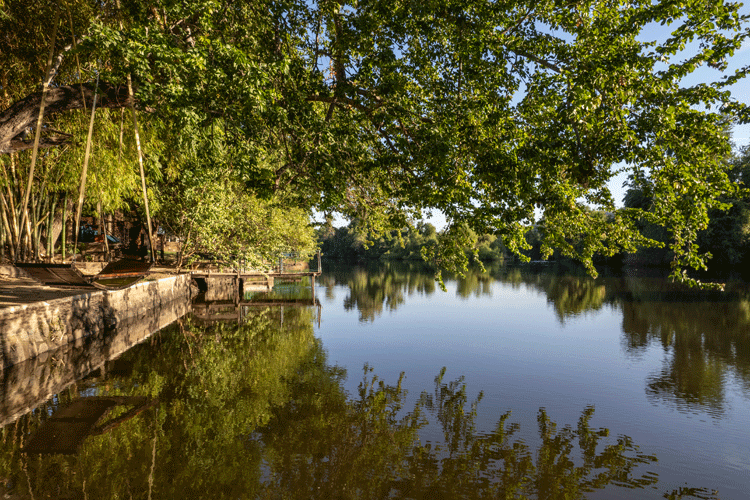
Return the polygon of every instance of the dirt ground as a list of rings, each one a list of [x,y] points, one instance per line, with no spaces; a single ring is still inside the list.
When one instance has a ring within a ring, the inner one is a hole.
[[[47,301],[59,298],[72,296],[82,294],[81,290],[56,288],[44,286],[29,278],[11,277],[6,275],[0,274],[0,307],[5,307],[42,301]]]

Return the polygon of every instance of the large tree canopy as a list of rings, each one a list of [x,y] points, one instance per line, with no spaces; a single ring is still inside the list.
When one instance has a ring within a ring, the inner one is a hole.
[[[589,263],[594,252],[609,254],[649,242],[639,235],[635,222],[645,213],[638,209],[617,210],[607,184],[622,168],[629,171],[633,184],[647,183],[654,197],[647,218],[670,229],[676,277],[684,266],[701,267],[706,261],[695,246],[698,231],[706,226],[708,210],[721,206],[719,199],[737,189],[726,174],[731,145],[723,131],[726,121],[747,119],[747,109],[725,89],[745,76],[747,68],[726,75],[727,63],[749,35],[747,19],[739,14],[739,5],[715,0],[685,1],[434,0],[276,1],[167,0],[76,2],[72,8],[54,2],[28,13],[20,1],[5,0],[0,39],[11,50],[2,52],[2,85],[9,100],[22,101],[40,83],[47,35],[43,32],[27,33],[17,26],[43,26],[57,8],[71,9],[68,38],[77,40],[76,48],[63,50],[58,85],[92,81],[92,73],[75,71],[74,55],[86,67],[94,67],[109,85],[121,84],[132,74],[138,106],[166,125],[159,163],[167,165],[183,151],[206,146],[193,140],[191,131],[217,129],[216,150],[232,150],[228,163],[249,191],[259,196],[281,195],[288,204],[356,217],[377,231],[439,209],[450,224],[433,259],[449,264],[464,255],[450,244],[468,236],[467,227],[500,235],[510,250],[525,246],[524,228],[542,214],[546,244]],[[684,79],[702,65],[714,68],[716,80],[687,86]],[[5,153],[19,137],[5,131],[14,104],[1,115],[0,136]],[[644,31],[657,24],[668,25],[671,35],[660,41],[645,41]],[[609,218],[593,217],[591,207],[611,213]]]

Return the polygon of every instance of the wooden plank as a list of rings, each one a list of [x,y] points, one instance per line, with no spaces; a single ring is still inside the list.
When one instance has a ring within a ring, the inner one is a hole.
[[[260,280],[268,278],[285,279],[298,279],[304,277],[320,276],[322,274],[318,272],[306,272],[302,273],[270,273],[266,274],[256,273],[241,273],[239,277],[246,278],[256,278]],[[203,272],[191,271],[191,276],[200,278],[219,277],[236,277],[239,275],[234,272]]]
[[[14,263],[16,267],[26,272],[30,277],[44,285],[49,286],[71,288],[82,288],[95,290],[96,288],[83,277],[80,272],[69,264],[20,263]]]
[[[152,263],[128,258],[123,258],[109,263],[95,277],[98,279],[145,276],[149,271],[152,266]]]

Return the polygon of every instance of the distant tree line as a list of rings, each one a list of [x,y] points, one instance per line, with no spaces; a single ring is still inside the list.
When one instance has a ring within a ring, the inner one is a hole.
[[[750,182],[750,146],[746,146],[730,159],[729,176],[732,182],[744,188],[732,197],[721,197],[721,201],[729,207],[726,211],[715,209],[709,210],[707,228],[698,233],[697,243],[702,251],[710,253],[712,257],[708,264],[710,270],[743,269],[750,263],[750,193],[746,190]],[[624,204],[626,208],[641,209],[648,212],[652,211],[653,189],[646,183],[633,183],[625,195]],[[636,263],[646,265],[666,265],[673,259],[673,254],[665,247],[642,248],[634,257]],[[640,232],[648,238],[666,244],[671,236],[666,229],[649,221],[648,217],[644,217],[639,223]]]
[[[352,263],[372,261],[423,261],[425,251],[437,246],[443,233],[430,223],[422,222],[407,225],[399,230],[395,230],[374,239],[364,231],[358,221],[354,220],[349,225],[337,228],[330,225],[323,225],[318,231],[318,243],[324,258],[339,262]],[[519,262],[525,257],[530,261],[549,260],[572,260],[555,251],[545,259],[542,246],[544,231],[542,224],[527,227],[525,235],[527,248],[521,249],[522,258],[515,254],[504,244],[502,236],[491,234],[478,234],[469,228],[464,228],[467,234],[466,243],[462,250],[468,259],[477,259],[484,263],[496,262],[507,263]],[[598,255],[594,255],[594,262],[621,260],[622,254],[618,254],[616,259],[606,259]]]
[[[318,230],[317,236],[323,255],[329,259],[344,262],[358,262],[378,260],[422,260],[423,251],[439,245],[442,234],[431,223],[423,222],[407,225],[400,230],[394,230],[377,238],[371,238],[362,224],[355,219],[346,227],[334,228],[329,218]],[[722,197],[720,201],[728,206],[727,210],[713,209],[708,212],[707,227],[698,233],[697,244],[703,252],[710,252],[709,269],[722,271],[742,268],[750,264],[750,193],[741,188],[736,195]],[[635,253],[627,254],[622,252],[610,255],[596,253],[591,257],[595,263],[619,264],[626,263],[651,266],[668,266],[675,256],[668,245],[672,236],[666,228],[653,222],[649,215],[653,208],[653,189],[647,182],[639,182],[631,178],[624,200],[623,210],[639,209],[646,214],[638,223],[638,228],[644,238],[651,241],[650,245],[641,246]],[[506,247],[500,234],[478,234],[466,227],[466,243],[463,250],[468,258],[474,256],[483,262],[517,261],[518,257]],[[543,218],[537,224],[527,227],[525,234],[526,248],[521,249],[521,254],[531,260],[571,260],[559,251],[544,248],[545,222]],[[732,182],[743,188],[750,183],[750,147],[744,147],[731,158],[729,173]],[[616,219],[610,212],[592,210],[590,216],[612,225]],[[570,238],[565,242],[575,248],[583,247],[582,235],[580,239]]]
[[[318,239],[322,254],[328,259],[348,263],[378,260],[423,261],[423,250],[437,246],[442,235],[431,223],[421,222],[410,224],[399,230],[394,230],[377,238],[372,238],[364,231],[359,221],[354,220],[347,226],[336,228],[329,223],[322,226],[318,231]],[[478,235],[470,229],[466,228],[471,244],[465,246],[464,251],[468,257],[472,255],[475,247],[478,251],[479,258],[484,261],[502,261],[508,258],[513,258],[501,239],[493,235]]]

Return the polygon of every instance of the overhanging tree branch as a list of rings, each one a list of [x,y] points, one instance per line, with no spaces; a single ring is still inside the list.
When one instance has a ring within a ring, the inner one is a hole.
[[[15,103],[0,113],[0,154],[8,154],[12,152],[30,149],[33,145],[30,138],[26,137],[38,116],[42,98],[42,92],[37,92]],[[94,85],[89,83],[72,86],[62,86],[48,89],[45,101],[45,116],[49,117],[54,114],[92,106],[94,95]],[[106,83],[100,83],[98,106],[108,108],[120,108],[130,105],[130,100],[126,86]],[[59,136],[41,138],[39,147],[56,147],[70,142],[72,137]]]

